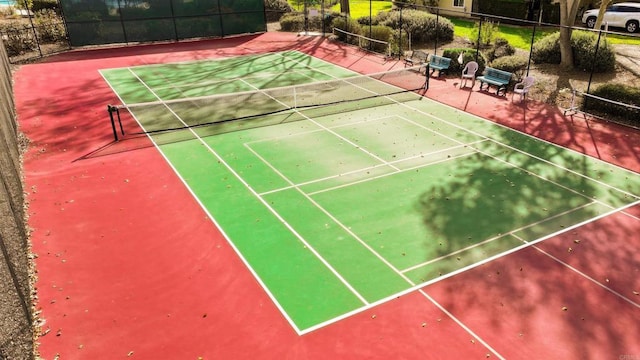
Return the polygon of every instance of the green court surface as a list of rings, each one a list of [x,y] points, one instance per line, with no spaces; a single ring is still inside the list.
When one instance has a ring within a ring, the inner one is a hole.
[[[220,229],[295,330],[303,334],[416,289],[517,250],[639,202],[640,175],[514,131],[422,97],[414,93],[386,97],[387,102],[343,105],[336,107],[300,109],[252,118],[221,131],[214,125],[148,135]],[[273,98],[254,101],[257,93],[234,103],[232,96],[208,105],[195,100],[184,103],[171,103],[176,99],[285,86],[354,76],[351,72],[296,51],[203,61],[102,70],[103,76],[125,104],[156,102],[150,107],[130,108],[134,117],[145,130],[180,127],[185,118],[223,118],[259,105],[264,111],[277,110],[281,104]],[[393,86],[378,82],[367,92]],[[347,91],[361,91],[361,86],[346,85]]]

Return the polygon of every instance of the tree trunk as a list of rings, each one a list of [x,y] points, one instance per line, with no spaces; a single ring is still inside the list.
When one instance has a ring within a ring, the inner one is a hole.
[[[561,66],[565,68],[573,68],[573,55],[571,47],[571,41],[572,27],[574,24],[580,3],[580,0],[560,0],[560,36]]]
[[[594,27],[594,30],[600,30],[603,20],[604,14],[606,10],[606,9],[612,1],[613,0],[602,0],[602,1],[601,5],[599,9],[599,13]]]
[[[350,14],[349,0],[340,0],[340,12],[346,14],[348,17]]]

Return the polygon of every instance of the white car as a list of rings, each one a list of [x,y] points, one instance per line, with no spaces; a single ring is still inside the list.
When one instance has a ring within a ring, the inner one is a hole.
[[[606,9],[603,20],[603,26],[606,22],[611,27],[618,27],[625,28],[630,34],[638,31],[640,27],[640,3],[625,2],[611,5]],[[582,21],[588,28],[593,28],[595,25],[599,11],[599,9],[594,9],[592,10],[588,10],[583,14]]]

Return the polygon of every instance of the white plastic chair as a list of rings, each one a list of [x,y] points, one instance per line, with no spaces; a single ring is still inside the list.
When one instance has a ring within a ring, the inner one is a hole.
[[[527,76],[521,82],[516,84],[514,88],[512,98],[512,102],[515,95],[515,94],[519,94],[520,96],[520,101],[521,101],[526,98],[526,96],[530,89],[533,85],[536,79],[532,76]]]
[[[475,84],[475,79],[476,73],[478,69],[478,63],[474,61],[469,61],[466,65],[462,72],[461,78],[460,87],[461,88],[466,85],[467,80],[472,80],[472,84],[472,86],[471,84],[472,89]],[[464,86],[463,84],[464,81]]]

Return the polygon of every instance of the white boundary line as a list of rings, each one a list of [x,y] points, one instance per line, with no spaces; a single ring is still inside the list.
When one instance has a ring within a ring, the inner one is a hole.
[[[260,279],[245,259],[213,217],[195,195],[184,179],[180,175],[177,170],[171,163],[158,146],[151,136],[147,134],[148,137],[191,193],[201,207],[220,231],[228,242],[244,263],[274,303],[297,333],[301,335],[349,316],[411,292],[428,285],[433,282],[428,282],[414,286],[402,292],[350,312],[321,324],[303,330],[299,330],[265,285]],[[559,234],[597,220],[619,211],[621,212],[630,207],[640,204],[640,200],[588,220],[563,229],[555,233],[552,233],[504,253],[498,255],[487,259],[480,263],[472,264],[476,267],[500,257],[502,257],[526,247],[530,247],[537,243]],[[585,156],[600,162],[608,166],[612,166],[637,176],[637,174],[614,164],[608,163],[600,159],[592,157],[569,148],[565,148],[542,139],[536,138],[530,135],[494,122],[490,122],[490,124],[499,126],[553,146],[564,151],[568,150],[581,156]],[[523,152],[523,151],[501,143],[481,134],[476,133],[430,114],[411,107],[402,103],[398,103],[414,111],[419,112],[467,132],[490,140],[496,144],[510,148],[525,155],[535,157],[531,154]],[[436,302],[421,291],[427,298],[444,311],[455,321],[468,332],[476,338],[475,334],[451,314],[449,313]],[[489,121],[470,113],[464,112],[445,104],[434,102],[438,105],[448,107],[459,113],[477,118],[489,123]],[[437,282],[467,270],[473,267],[466,267],[438,278]],[[212,153],[235,175],[238,176],[219,156],[211,149]],[[549,160],[539,159],[562,169],[573,172],[559,165],[548,161]],[[576,172],[575,174],[597,182],[597,180]],[[623,193],[627,193],[610,185],[602,184]],[[120,99],[121,100],[120,96],[106,79],[105,80]],[[204,142],[200,137],[191,130],[199,141]],[[140,127],[144,129],[141,123],[133,116]],[[239,181],[248,186],[243,179],[238,177]],[[253,189],[247,188],[261,199],[259,195],[254,193]],[[327,61],[317,58],[317,60],[325,62]],[[434,101],[423,97],[421,100],[425,99],[430,101]],[[283,54],[278,53],[279,56],[285,57]],[[633,197],[638,198],[636,195],[630,194]],[[193,61],[188,61],[184,63],[195,62]],[[142,66],[152,66],[150,65],[139,65]],[[101,73],[104,79],[104,74]],[[288,59],[295,61],[295,59]]]
[[[618,297],[636,307],[640,309],[640,303],[637,303],[620,293],[600,282],[583,272],[574,267],[542,249],[536,245],[532,245],[531,247],[555,261],[581,276],[594,283]],[[527,241],[514,234],[513,236],[524,243],[527,243]]]
[[[264,195],[321,182],[349,175],[360,173],[387,166],[390,164],[399,164],[408,161],[421,158],[426,158],[432,155],[443,153],[457,149],[468,147],[471,148],[476,144],[487,140],[479,140],[471,143],[459,143],[459,145],[454,146],[422,154],[415,155],[383,163],[338,174],[299,183],[295,183],[291,182],[291,185],[280,188],[267,191],[261,193],[258,195]],[[432,161],[426,163],[403,169],[393,167],[391,172],[344,184],[334,187],[309,193],[310,196],[315,194],[372,180],[379,178],[413,170],[425,167],[443,162],[478,153],[475,149],[466,153],[453,156],[449,158]],[[252,152],[256,152],[251,146],[251,144],[259,143],[295,137],[299,135],[305,135],[317,132],[327,132],[322,128],[307,131],[279,137],[273,137],[261,140],[250,141],[242,144]],[[346,124],[342,124],[326,128],[333,129],[337,129],[343,127],[392,118],[399,118],[404,120],[404,118],[396,115],[386,116],[380,118]],[[429,131],[439,135],[437,132],[427,129]]]
[[[421,294],[443,312],[448,316],[462,328],[476,339],[484,346],[501,360],[505,360],[505,358],[492,347],[472,330],[450,312],[446,309],[434,299],[430,296],[422,289],[420,289],[419,292]]]
[[[154,146],[175,174],[192,196],[215,226],[220,232],[231,247],[269,297],[280,312],[296,333],[300,335],[300,330],[277,300],[246,259],[231,240],[222,227],[208,210],[206,207],[196,195],[186,181],[165,154],[161,151],[159,146],[150,134],[147,134],[148,139],[152,142]],[[120,100],[124,104],[123,100],[115,89],[111,85],[101,72],[99,72],[108,85]],[[144,127],[140,121],[132,113],[132,116],[141,128],[144,129]]]
[[[402,270],[403,273],[409,272],[430,264],[441,260],[448,257],[454,256],[460,253],[491,242],[498,239],[502,238],[506,236],[513,235],[518,232],[538,225],[543,223],[563,216],[576,211],[583,209],[592,205],[596,204],[598,202],[592,202],[583,205],[563,212],[526,225],[503,234],[490,238],[478,243],[465,247],[445,255],[439,257],[413,266]]]

